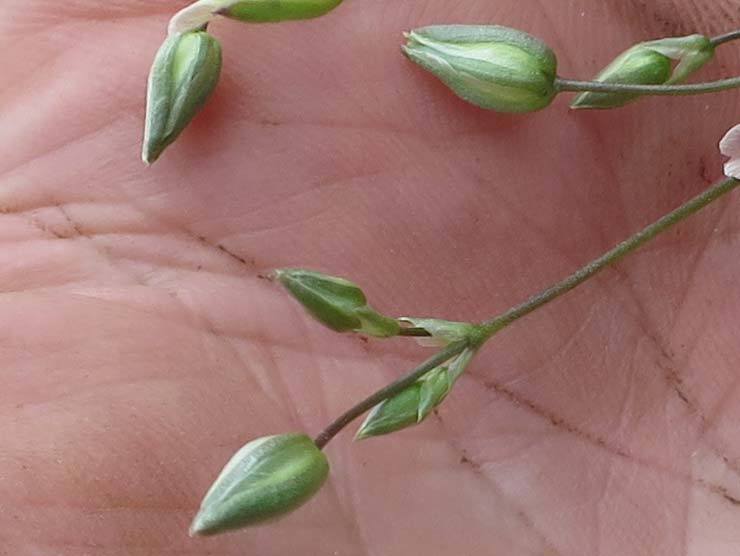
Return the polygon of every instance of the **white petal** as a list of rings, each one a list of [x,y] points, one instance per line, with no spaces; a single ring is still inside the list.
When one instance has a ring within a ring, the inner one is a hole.
[[[733,158],[724,165],[724,174],[729,177],[732,177],[736,179],[740,179],[740,159],[736,158]]]
[[[190,5],[176,13],[171,19],[168,26],[168,35],[170,36],[186,32],[194,31],[203,27],[216,17],[216,12],[230,3],[223,0],[201,0]]]
[[[719,146],[721,153],[727,156],[735,158],[736,157],[740,158],[740,123],[727,132],[720,142]]]

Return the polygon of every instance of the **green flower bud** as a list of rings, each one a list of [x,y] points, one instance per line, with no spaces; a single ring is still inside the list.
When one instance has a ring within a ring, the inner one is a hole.
[[[262,522],[287,513],[307,502],[323,485],[328,475],[329,467],[326,456],[316,446],[309,436],[303,433],[289,433],[264,437],[251,441],[239,450],[226,465],[205,496],[190,528],[191,536],[200,535],[205,536]]]
[[[342,0],[199,0],[178,12],[170,21],[168,31],[170,35],[198,30],[204,30],[213,19],[219,15],[242,21],[255,23],[266,22],[274,22],[312,18],[324,15],[340,4]]]
[[[314,318],[333,330],[340,332],[355,331],[378,337],[387,337],[396,335],[400,329],[398,322],[375,311],[369,306],[362,290],[355,284],[345,279],[303,269],[281,269],[274,272],[277,278]]]
[[[555,81],[557,61],[551,49],[538,39],[521,31],[499,26],[455,25],[435,25],[414,30],[406,34],[407,42],[402,50],[409,58],[438,77],[460,97],[477,106],[501,112],[529,112],[541,109],[549,105],[556,95]]]
[[[474,349],[466,349],[447,363],[432,370],[396,395],[383,401],[372,409],[355,435],[355,440],[360,440],[373,436],[388,434],[420,423],[444,400],[455,382],[463,372],[475,353]]]
[[[340,4],[342,0],[242,0],[238,1],[226,2],[228,6],[220,9],[217,14],[242,21],[254,23],[306,19],[322,16],[332,10]]]
[[[668,85],[683,82],[714,56],[714,47],[710,39],[702,35],[692,35],[684,37],[674,37],[639,43],[621,54],[601,71],[593,80],[598,82],[649,85]],[[578,109],[601,108],[610,108],[622,106],[639,98],[639,93],[615,93],[585,92],[578,95],[571,104],[571,108]],[[678,62],[674,68],[674,61]]]
[[[191,120],[210,95],[218,81],[222,63],[221,48],[216,39],[206,32],[196,31],[169,36],[158,51],[150,72],[148,86],[146,119],[142,155],[143,162],[150,164],[157,160],[166,147],[174,141]]]

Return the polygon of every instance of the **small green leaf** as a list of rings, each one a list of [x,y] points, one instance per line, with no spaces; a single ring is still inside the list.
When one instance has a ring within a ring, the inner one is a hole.
[[[400,325],[397,320],[381,314],[369,307],[364,307],[356,310],[355,313],[361,321],[361,325],[356,331],[369,335],[383,338],[395,336],[400,332]]]

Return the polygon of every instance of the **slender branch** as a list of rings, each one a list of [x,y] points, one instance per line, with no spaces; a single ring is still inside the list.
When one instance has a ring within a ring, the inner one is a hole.
[[[714,47],[739,39],[740,39],[740,30],[735,30],[737,31],[733,31],[721,34],[711,38],[710,41]]]
[[[602,270],[643,245],[662,232],[700,210],[715,200],[731,191],[740,185],[740,181],[733,178],[725,178],[671,212],[665,215],[564,279],[536,294],[524,302],[487,321],[481,323],[484,333],[481,343],[497,331],[566,293],[595,275]]]
[[[461,341],[450,344],[420,365],[399,379],[379,390],[351,408],[326,427],[323,431],[318,434],[314,441],[317,447],[321,449],[348,424],[381,402],[393,396],[406,388],[422,376],[463,351],[468,345],[468,341]]]
[[[585,81],[557,78],[555,84],[558,92],[591,92],[614,93],[632,93],[644,95],[655,95],[668,96],[712,93],[740,87],[740,76],[726,79],[701,83],[680,85],[651,85],[608,83],[593,81]]]

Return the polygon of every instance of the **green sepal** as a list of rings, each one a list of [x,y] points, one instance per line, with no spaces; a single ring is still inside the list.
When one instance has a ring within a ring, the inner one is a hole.
[[[355,330],[361,326],[361,322],[355,311],[359,308],[365,307],[367,303],[364,293],[356,284],[344,279],[302,269],[279,269],[275,273],[277,278],[283,285],[303,306],[311,315],[330,329],[340,332]]]
[[[555,86],[557,62],[553,51],[540,40],[524,32],[496,25],[435,25],[414,30],[406,34],[407,41],[403,48],[404,53],[412,60],[438,77],[460,97],[476,106],[501,112],[529,112],[541,109],[549,105],[557,93]]]
[[[220,44],[212,35],[202,31],[196,31],[171,36],[166,39],[156,55],[151,68],[148,82],[147,103],[142,158],[146,164],[152,164],[170,144],[174,142],[209,97],[218,82],[222,63],[222,56]]]
[[[417,412],[417,423],[422,422],[431,412],[436,407],[442,402],[450,390],[452,385],[447,367],[440,367],[425,376],[421,381],[421,387],[419,393],[419,400]]]
[[[421,386],[421,381],[417,381],[399,393],[375,406],[370,412],[356,433],[355,440],[361,440],[373,436],[377,436],[391,433],[406,428],[419,422],[419,410]]]
[[[683,82],[692,74],[697,71],[713,58],[715,51],[715,47],[710,38],[699,34],[682,37],[670,37],[647,42],[646,46],[673,60],[677,60],[678,64],[674,68],[670,77],[665,84],[674,84]]]
[[[447,374],[450,385],[454,384],[463,373],[477,352],[475,348],[466,349],[456,357],[451,360],[449,364]]]
[[[206,494],[200,508],[191,525],[191,535],[213,535],[227,530],[244,527],[263,522],[294,510],[306,502],[319,490],[326,480],[329,470],[328,460],[322,451],[318,449],[310,437],[303,433],[289,433],[259,438],[248,443],[237,452],[226,465]]]
[[[398,335],[401,326],[397,320],[381,314],[369,307],[364,307],[356,310],[355,313],[359,318],[361,323],[360,327],[355,331],[376,337],[392,337]]]

